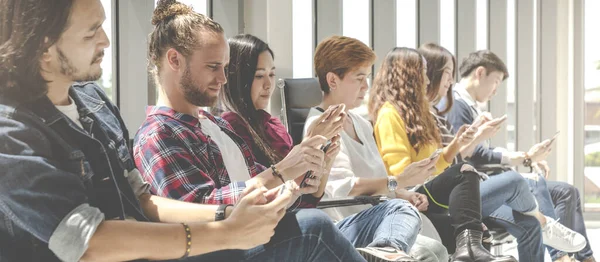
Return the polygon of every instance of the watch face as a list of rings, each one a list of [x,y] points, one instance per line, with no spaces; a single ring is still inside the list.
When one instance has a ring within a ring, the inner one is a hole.
[[[391,191],[395,191],[397,187],[397,181],[395,179],[391,178],[389,178],[388,181],[388,189],[391,193]]]

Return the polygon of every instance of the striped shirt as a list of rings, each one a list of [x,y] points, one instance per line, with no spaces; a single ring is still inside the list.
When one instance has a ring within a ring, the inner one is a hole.
[[[452,132],[453,128],[452,126],[443,115],[442,117],[437,110],[433,109],[434,110],[430,111],[433,116],[435,117],[437,126],[440,131],[442,142],[442,146],[445,147],[449,145],[455,137],[455,134]],[[454,164],[462,162],[462,158],[459,152],[454,159],[452,164]]]

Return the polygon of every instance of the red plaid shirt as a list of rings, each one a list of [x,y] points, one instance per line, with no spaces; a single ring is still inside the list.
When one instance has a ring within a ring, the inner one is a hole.
[[[237,202],[239,195],[245,188],[245,181],[231,181],[223,160],[221,153],[216,143],[203,133],[198,119],[190,115],[179,113],[168,107],[148,107],[146,120],[136,134],[133,152],[136,165],[144,178],[151,186],[151,192],[156,195],[189,202],[212,204],[233,204]],[[246,161],[246,166],[251,177],[255,176],[264,171],[265,167],[257,163],[252,151],[246,142],[235,133],[227,121],[200,110],[199,113],[218,125],[239,147]],[[315,207],[320,200],[309,194],[302,197],[298,207],[303,208]]]
[[[219,149],[214,141],[203,133],[198,119],[190,115],[179,113],[170,108],[164,107],[148,107],[146,120],[138,131],[135,138],[134,155],[136,165],[144,178],[151,186],[151,192],[157,195],[190,202],[213,204],[232,204],[237,202],[239,195],[245,187],[245,181],[231,181],[225,166]],[[201,109],[199,113],[217,124],[239,147],[245,159],[250,176],[254,177],[266,168],[256,163],[250,148],[242,139],[233,132],[231,127],[225,120],[215,117]]]

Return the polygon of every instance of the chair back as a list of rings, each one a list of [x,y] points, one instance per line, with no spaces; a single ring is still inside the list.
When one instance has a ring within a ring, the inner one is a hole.
[[[303,138],[304,125],[311,107],[314,107],[320,104],[323,98],[323,94],[318,81],[316,78],[302,78],[300,79],[279,79],[277,85],[280,89],[281,98],[282,104],[281,119],[283,123],[287,128],[292,138],[295,145],[299,144]]]

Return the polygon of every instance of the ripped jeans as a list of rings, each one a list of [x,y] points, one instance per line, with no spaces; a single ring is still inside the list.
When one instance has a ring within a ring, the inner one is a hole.
[[[436,177],[419,188],[417,192],[427,195],[429,203],[428,210],[424,213],[432,222],[442,238],[443,244],[447,247],[449,251],[453,251],[455,246],[455,239],[458,234],[467,229],[482,231],[479,174],[469,171],[461,172],[461,168],[467,164],[461,163],[452,166]],[[447,217],[448,213],[452,228],[447,227],[446,223],[441,222],[440,218]]]

